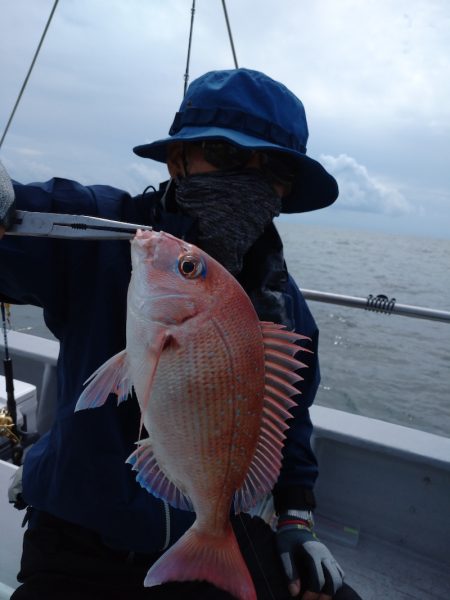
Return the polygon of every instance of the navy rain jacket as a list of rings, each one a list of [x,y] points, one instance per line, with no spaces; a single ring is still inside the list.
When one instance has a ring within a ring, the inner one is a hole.
[[[6,236],[0,243],[0,294],[14,301],[42,307],[47,326],[59,341],[57,414],[53,427],[29,450],[24,464],[23,495],[26,502],[35,508],[98,532],[106,543],[119,549],[150,553],[161,550],[167,542],[173,543],[194,520],[193,513],[173,509],[151,495],[136,482],[134,473],[125,461],[133,450],[139,429],[139,407],[132,399],[117,405],[114,395],[100,408],[74,413],[74,407],[87,378],[104,362],[125,347],[126,297],[131,270],[129,241],[79,241]],[[126,192],[106,186],[86,186],[64,179],[53,179],[45,183],[15,184],[17,209],[99,216],[116,220],[153,225],[182,238],[193,223],[188,217],[155,209],[162,192],[133,198]],[[301,294],[290,277],[286,289],[286,298],[293,314],[296,330],[312,338],[315,353],[307,356],[309,368],[302,371],[300,405],[291,424],[285,449],[284,465],[277,486],[278,507],[289,497],[300,508],[314,505],[312,490],[317,474],[317,465],[310,447],[311,425],[308,408],[313,401],[319,381],[317,354],[317,327]]]

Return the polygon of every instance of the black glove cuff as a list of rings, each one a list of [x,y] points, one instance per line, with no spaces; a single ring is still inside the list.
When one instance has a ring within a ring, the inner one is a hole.
[[[316,507],[316,502],[313,490],[300,486],[280,487],[276,486],[273,491],[274,505],[276,513],[280,514],[290,509],[305,510],[314,510]]]

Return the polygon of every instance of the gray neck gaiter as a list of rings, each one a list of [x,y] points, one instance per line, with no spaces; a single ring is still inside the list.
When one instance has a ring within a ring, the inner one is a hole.
[[[266,227],[280,212],[282,201],[257,169],[247,169],[236,171],[215,171],[210,173],[187,176],[176,180],[175,196],[177,204],[182,212],[196,219],[199,233],[198,238],[199,246],[217,260],[235,276],[242,270],[244,255],[263,232]]]

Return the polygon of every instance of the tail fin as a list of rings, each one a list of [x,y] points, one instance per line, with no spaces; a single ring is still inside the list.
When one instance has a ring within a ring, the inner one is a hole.
[[[238,544],[231,526],[224,537],[214,537],[199,531],[194,525],[149,569],[143,585],[150,587],[172,581],[184,581],[201,580],[210,582],[217,587],[226,591],[240,600],[257,600],[256,592],[249,572],[241,554]]]

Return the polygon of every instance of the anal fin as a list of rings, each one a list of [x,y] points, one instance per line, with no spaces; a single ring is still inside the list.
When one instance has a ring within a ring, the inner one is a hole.
[[[179,509],[193,511],[192,504],[188,496],[183,493],[167,476],[161,469],[154,454],[150,439],[147,438],[138,442],[136,450],[130,455],[126,462],[132,465],[133,470],[138,472],[136,479],[140,484],[144,488],[156,497],[166,501],[174,507]]]

